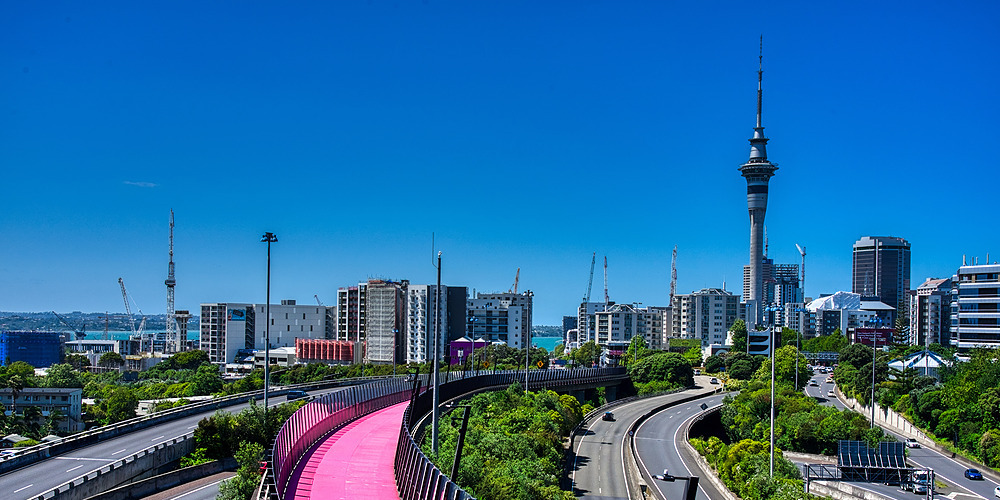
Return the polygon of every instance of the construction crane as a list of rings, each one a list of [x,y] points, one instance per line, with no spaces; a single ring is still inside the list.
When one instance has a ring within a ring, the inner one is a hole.
[[[318,294],[314,294],[314,297],[318,305],[322,307],[325,307],[318,297]]]
[[[801,279],[800,288],[802,291],[803,296],[802,298],[804,303],[805,300],[805,286],[804,288],[805,280],[805,264],[806,248],[797,244],[796,245],[797,249],[801,256]]]
[[[605,310],[607,310],[608,302],[609,304],[608,286],[607,263],[607,258],[608,257],[604,256],[604,298]]]
[[[587,293],[584,300],[585,304],[590,302],[592,286],[596,260],[596,252],[594,252],[592,256],[592,260],[589,277],[588,285],[587,289]]]
[[[519,276],[520,268],[517,268],[515,279],[512,288],[508,290],[508,293],[518,294]]]
[[[141,344],[141,350],[145,352],[151,352],[152,350],[152,345],[149,345],[148,351],[146,349],[146,339],[143,338],[144,328],[145,328],[146,318],[140,308],[136,307],[141,319],[138,329],[135,326],[134,317],[132,313],[128,294],[122,278],[119,277],[118,282],[121,289],[131,332],[131,338],[140,340]]]
[[[60,323],[61,322],[69,328],[74,331],[76,340],[83,340],[86,335],[86,324],[81,322],[81,326],[77,328],[72,325],[63,317],[54,311],[51,312],[59,319]]]
[[[171,208],[169,223],[169,253],[168,276],[164,283],[167,288],[167,304],[165,344],[165,350],[177,352],[181,350],[178,328],[177,327],[175,311],[175,265],[173,259],[173,244],[174,214]]]
[[[674,298],[676,291],[677,273],[676,268],[677,248],[676,244],[672,251],[671,268],[670,290],[669,301],[669,305],[672,307],[674,303]]]

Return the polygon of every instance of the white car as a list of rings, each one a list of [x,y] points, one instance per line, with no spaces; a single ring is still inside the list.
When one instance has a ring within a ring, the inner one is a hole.
[[[920,448],[920,444],[913,438],[906,438],[905,441],[905,446],[908,448]]]
[[[994,495],[996,499],[1000,499],[1000,486],[997,486],[994,490]]]
[[[831,390],[832,391],[828,391],[827,396],[833,398],[837,397],[836,396],[835,392]]]

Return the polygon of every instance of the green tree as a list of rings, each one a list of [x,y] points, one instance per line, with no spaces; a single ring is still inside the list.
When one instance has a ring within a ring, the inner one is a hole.
[[[7,381],[7,387],[11,390],[12,396],[11,406],[12,414],[16,414],[16,402],[17,398],[24,389],[24,380],[20,374],[10,375]]]
[[[659,352],[641,359],[629,369],[629,375],[634,383],[669,382],[677,386],[686,387],[693,385],[693,369],[687,359],[677,353]]]
[[[717,372],[721,369],[725,368],[725,361],[723,357],[718,355],[713,355],[706,358],[704,365],[706,372],[713,373]]]
[[[136,417],[136,410],[138,407],[138,399],[132,390],[127,387],[116,387],[109,398],[101,402],[104,415],[104,419],[103,423],[106,425],[115,423]]]
[[[66,357],[66,363],[70,364],[75,370],[81,371],[90,366],[90,361],[86,356],[79,354],[68,354]]]
[[[646,342],[644,336],[640,335],[636,335],[631,338],[630,342],[622,359],[622,366],[627,366],[648,355],[648,351]]]
[[[683,353],[683,357],[693,366],[702,366],[702,351],[700,347],[693,347]]]
[[[590,367],[597,361],[597,357],[599,354],[599,349],[595,342],[592,340],[583,344],[578,348],[573,350],[570,355],[575,364],[585,367]]]
[[[257,443],[241,442],[235,456],[239,465],[236,476],[220,484],[219,500],[249,500],[260,482],[259,465],[264,455],[264,446]]]
[[[747,329],[745,321],[738,318],[729,329],[733,343],[731,352],[738,352],[747,353]]]
[[[110,368],[119,368],[123,366],[125,362],[123,357],[119,353],[113,352],[107,352],[102,354],[98,362],[99,366]]]
[[[83,383],[77,371],[69,364],[55,364],[49,367],[43,380],[44,387],[53,388],[83,388]]]
[[[209,395],[221,391],[223,387],[223,382],[218,366],[208,363],[199,366],[196,373],[192,378],[185,395],[188,396]]]

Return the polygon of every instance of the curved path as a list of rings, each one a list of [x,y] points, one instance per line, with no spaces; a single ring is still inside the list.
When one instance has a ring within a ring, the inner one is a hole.
[[[393,469],[395,455],[403,414],[409,402],[403,402],[364,416],[348,424],[320,441],[303,456],[289,480],[288,490],[283,497],[287,499],[363,499],[379,500],[398,497]]]

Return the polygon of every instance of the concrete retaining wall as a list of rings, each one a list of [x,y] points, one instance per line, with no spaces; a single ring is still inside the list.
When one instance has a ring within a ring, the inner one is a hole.
[[[193,451],[194,441],[193,436],[183,436],[157,445],[109,464],[96,471],[77,478],[29,500],[82,500],[119,486],[149,471],[168,464]]]
[[[181,469],[124,485],[90,497],[86,500],[129,500],[140,499],[185,483],[225,471],[236,470],[238,464],[234,458],[227,458]]]
[[[809,487],[809,493],[820,496],[832,498],[836,500],[892,500],[891,498],[872,491],[855,487],[850,482],[832,481],[811,481]]]

